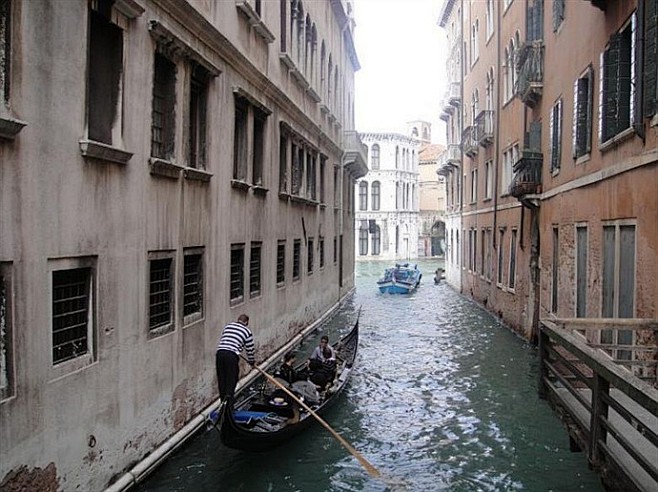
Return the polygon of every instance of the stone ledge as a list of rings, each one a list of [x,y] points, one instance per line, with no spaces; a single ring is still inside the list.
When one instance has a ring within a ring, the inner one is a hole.
[[[103,161],[107,161],[125,165],[130,160],[133,155],[133,153],[124,150],[107,144],[91,140],[84,139],[79,141],[80,152],[84,157]]]
[[[178,179],[185,168],[174,163],[170,161],[158,158],[152,157],[149,160],[149,166],[151,174],[168,178],[173,179]]]
[[[6,117],[0,117],[0,139],[13,140],[27,124],[26,122],[17,119]]]

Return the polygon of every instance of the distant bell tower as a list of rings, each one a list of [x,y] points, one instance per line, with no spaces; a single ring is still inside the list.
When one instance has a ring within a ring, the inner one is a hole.
[[[431,123],[426,121],[418,120],[416,121],[412,121],[407,123],[407,134],[411,137],[416,138],[424,142],[431,143]]]

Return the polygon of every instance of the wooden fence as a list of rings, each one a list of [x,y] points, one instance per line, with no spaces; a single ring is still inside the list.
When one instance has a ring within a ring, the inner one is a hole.
[[[658,491],[658,395],[656,373],[658,366],[658,319],[541,319],[539,344],[540,364],[539,395],[551,404],[566,425],[574,448],[585,451],[591,467],[600,473],[606,486],[613,490]]]

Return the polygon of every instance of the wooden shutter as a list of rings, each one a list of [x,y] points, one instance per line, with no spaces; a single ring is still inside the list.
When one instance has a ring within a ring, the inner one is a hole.
[[[580,111],[579,110],[579,105],[581,102],[579,98],[579,91],[580,79],[576,79],[573,86],[573,107],[572,130],[572,154],[574,159],[578,158],[581,154],[579,152],[579,137],[578,133],[579,127],[578,123]]]
[[[620,35],[616,32],[611,38],[608,48],[604,53],[603,57],[602,76],[603,93],[602,122],[602,141],[606,141],[617,133],[617,119],[619,112],[619,88],[618,84],[619,78],[619,67]]]
[[[645,0],[645,20],[644,51],[644,117],[650,117],[657,113],[658,107],[658,0]]]

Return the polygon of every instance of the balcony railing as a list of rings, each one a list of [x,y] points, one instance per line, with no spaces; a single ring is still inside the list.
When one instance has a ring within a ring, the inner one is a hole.
[[[478,146],[474,138],[474,126],[469,126],[463,129],[462,136],[462,147],[464,154],[470,157],[477,155],[478,151]]]
[[[479,113],[475,119],[474,134],[475,141],[481,146],[486,147],[493,142],[493,132],[494,110],[484,110]]]
[[[447,175],[455,169],[459,169],[461,166],[461,149],[459,144],[450,143],[445,150],[439,157],[438,162],[438,173],[442,175]]]
[[[517,56],[517,69],[519,70],[517,82],[516,92],[525,104],[530,107],[534,107],[541,97],[543,89],[543,72],[544,50],[543,41],[538,40],[524,43],[518,51]]]
[[[509,194],[520,200],[527,195],[536,194],[541,193],[542,181],[542,170],[543,156],[541,152],[533,150],[524,149],[520,159],[514,164],[513,169],[514,175],[509,190]]]

